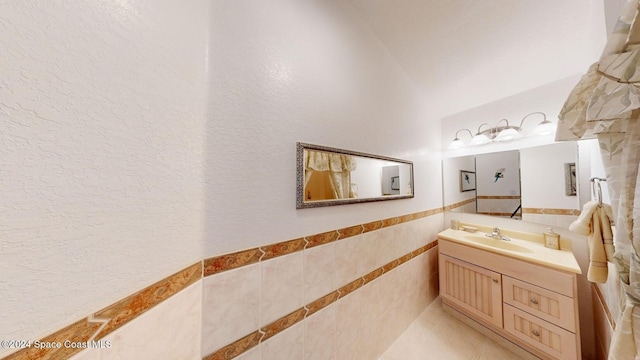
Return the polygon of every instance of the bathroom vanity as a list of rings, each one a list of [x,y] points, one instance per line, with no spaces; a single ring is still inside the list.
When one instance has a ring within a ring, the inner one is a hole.
[[[438,234],[439,242],[439,267],[440,295],[446,312],[456,311],[538,357],[546,359],[581,359],[577,289],[577,276],[581,271],[568,243],[563,240],[561,251],[544,247],[543,235],[502,230],[508,241],[485,236],[491,229],[475,225],[480,231],[472,233],[461,230],[448,229]]]

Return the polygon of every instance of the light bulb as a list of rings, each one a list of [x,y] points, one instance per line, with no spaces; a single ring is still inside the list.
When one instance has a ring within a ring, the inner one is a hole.
[[[491,142],[491,140],[487,135],[483,134],[476,134],[472,139],[469,145],[473,146],[477,146],[487,144]]]
[[[497,141],[504,142],[514,140],[522,137],[523,135],[518,131],[512,128],[509,128],[502,130],[494,140]]]
[[[540,123],[533,131],[532,134],[534,136],[543,136],[550,135],[556,131],[557,126],[558,125],[549,121],[548,121]]]
[[[464,142],[461,140],[457,138],[447,147],[448,150],[452,150],[459,149],[465,146]]]

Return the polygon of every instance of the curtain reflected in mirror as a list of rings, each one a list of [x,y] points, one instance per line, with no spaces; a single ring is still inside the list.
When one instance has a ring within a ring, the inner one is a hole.
[[[413,164],[409,161],[382,156],[309,144],[297,143],[297,208],[304,208],[386,200],[410,198],[414,196],[413,181]]]
[[[357,160],[352,156],[313,150],[306,150],[304,153],[304,164],[305,184],[304,189],[306,201],[317,200],[326,200],[355,198],[356,194],[352,191],[351,182],[351,172],[357,169]]]

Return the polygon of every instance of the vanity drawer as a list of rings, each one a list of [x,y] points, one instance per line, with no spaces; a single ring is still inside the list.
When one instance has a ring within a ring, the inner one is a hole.
[[[520,309],[572,332],[576,332],[576,316],[575,312],[574,299],[507,276],[503,276],[503,301],[508,304]]]
[[[509,334],[531,346],[540,350],[556,359],[561,359],[574,360],[578,358],[578,344],[576,334],[570,332],[509,305],[504,304],[504,328]]]

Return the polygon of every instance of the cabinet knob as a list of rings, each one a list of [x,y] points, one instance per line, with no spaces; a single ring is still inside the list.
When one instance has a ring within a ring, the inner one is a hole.
[[[538,303],[538,302],[535,298],[531,298],[530,301],[531,303],[537,305]]]
[[[541,335],[540,334],[537,330],[534,329],[531,331],[533,335],[537,337]]]
[[[491,280],[495,283],[498,283],[500,281],[497,279],[493,279]]]

